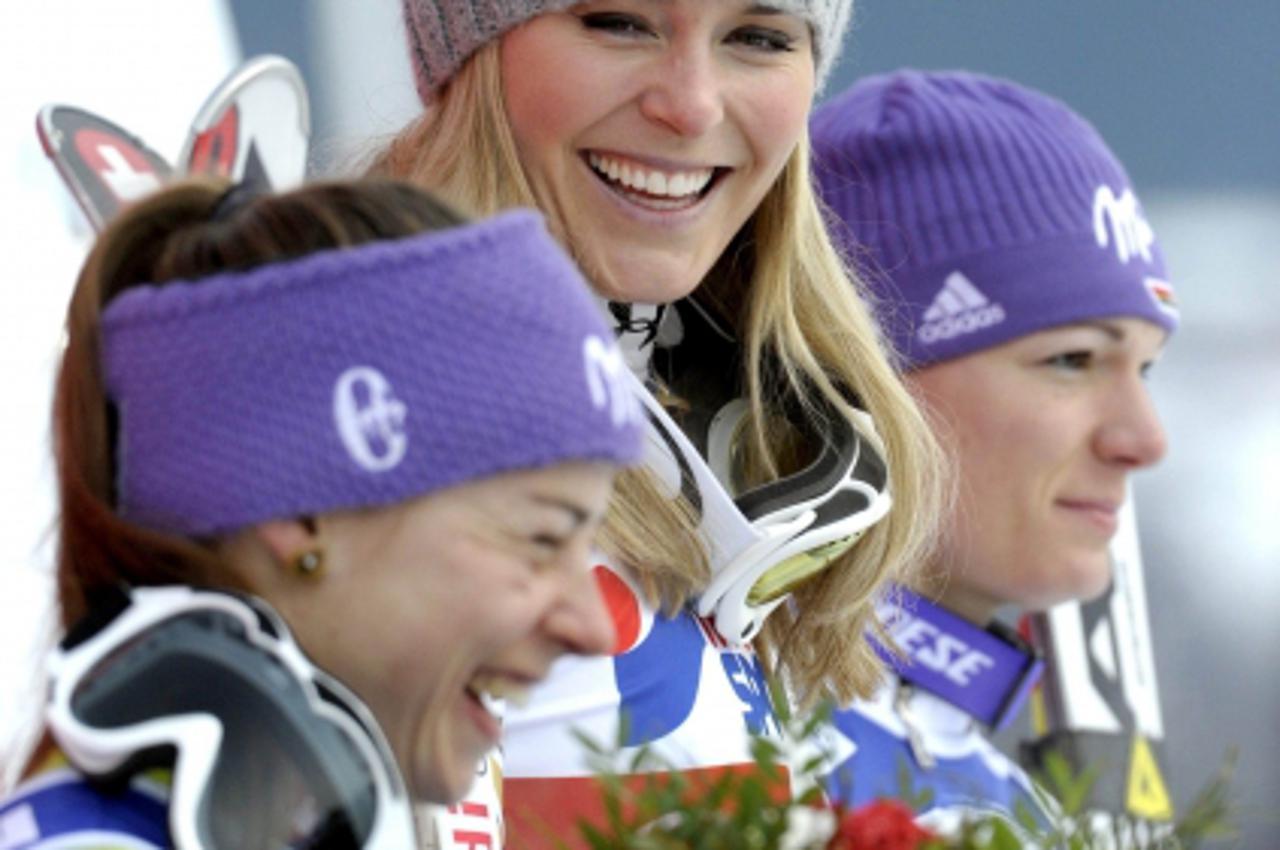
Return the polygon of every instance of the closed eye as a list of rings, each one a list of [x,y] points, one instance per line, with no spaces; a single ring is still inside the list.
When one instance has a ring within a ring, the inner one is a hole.
[[[1045,365],[1061,369],[1075,371],[1087,369],[1093,363],[1093,353],[1086,350],[1077,350],[1058,354],[1043,361]]]
[[[729,40],[753,49],[765,52],[793,52],[796,48],[796,38],[787,32],[771,28],[759,26],[745,26],[734,30],[730,35]]]
[[[537,548],[552,552],[557,551],[567,544],[567,540],[552,534],[538,534],[530,537],[530,542]]]
[[[617,12],[597,12],[581,14],[580,19],[585,28],[627,38],[650,37],[654,32],[645,20],[633,15]]]

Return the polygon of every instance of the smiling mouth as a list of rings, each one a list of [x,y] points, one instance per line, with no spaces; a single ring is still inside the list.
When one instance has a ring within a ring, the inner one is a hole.
[[[694,206],[705,198],[731,169],[720,167],[713,167],[676,171],[658,170],[633,161],[594,152],[588,152],[583,155],[587,165],[600,181],[615,194],[643,208],[661,212],[684,210]]]
[[[472,679],[465,688],[467,694],[482,706],[486,712],[495,718],[501,720],[505,714],[507,705],[522,707],[528,703],[530,696],[530,686],[504,678],[480,675]]]
[[[1114,533],[1118,524],[1118,506],[1111,503],[1087,500],[1078,500],[1064,499],[1057,502],[1061,507],[1079,516],[1083,517],[1102,530],[1109,536]]]

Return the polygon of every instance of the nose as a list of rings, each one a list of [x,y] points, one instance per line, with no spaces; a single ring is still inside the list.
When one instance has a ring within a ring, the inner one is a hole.
[[[699,44],[673,44],[666,50],[662,61],[654,62],[652,72],[640,97],[640,109],[645,118],[683,137],[695,138],[707,132],[724,119],[724,91],[710,47]]]
[[[1112,400],[1112,412],[1096,436],[1096,452],[1106,462],[1134,469],[1152,466],[1163,457],[1167,449],[1167,437],[1146,385],[1136,375],[1117,390]]]
[[[599,655],[611,651],[615,641],[615,626],[603,596],[592,571],[588,570],[584,564],[576,564],[574,569],[565,571],[559,594],[544,623],[546,630],[550,637],[568,652],[586,655]]]

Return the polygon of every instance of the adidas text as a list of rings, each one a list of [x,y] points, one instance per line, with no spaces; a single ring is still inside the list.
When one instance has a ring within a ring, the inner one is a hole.
[[[927,323],[919,328],[918,335],[922,342],[930,343],[951,338],[997,324],[1005,319],[1005,311],[1001,305],[994,304],[986,307],[964,313],[958,316],[948,317],[940,321]]]

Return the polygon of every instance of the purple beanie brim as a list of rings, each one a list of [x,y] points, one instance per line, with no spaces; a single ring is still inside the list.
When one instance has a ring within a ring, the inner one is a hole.
[[[1092,237],[1075,236],[1048,243],[1029,243],[995,252],[970,254],[928,267],[864,273],[876,292],[878,321],[893,343],[901,364],[913,370],[995,346],[1041,330],[1073,323],[1116,317],[1142,318],[1171,333],[1177,325],[1177,310],[1171,300],[1171,289],[1164,279],[1150,275],[1137,276],[1097,249]],[[938,300],[954,293],[950,310],[939,310],[940,316],[928,315]],[[1001,281],[982,290],[978,282]]]
[[[103,356],[108,392],[119,413],[117,497],[121,516],[148,528],[192,535],[217,534],[270,519],[397,503],[476,478],[574,460],[628,464],[638,459],[641,429],[637,405],[613,377],[623,366],[610,334],[580,274],[533,213],[519,210],[468,226],[319,253],[242,272],[128,290],[110,303],[103,316]]]

